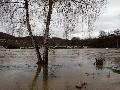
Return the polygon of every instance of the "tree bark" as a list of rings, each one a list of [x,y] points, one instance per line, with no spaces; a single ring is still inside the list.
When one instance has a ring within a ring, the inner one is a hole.
[[[52,9],[53,1],[52,0],[48,0],[49,8],[48,15],[47,16],[46,27],[44,37],[44,48],[43,61],[45,64],[48,64],[48,41],[49,35],[49,31],[50,27],[49,29],[51,17],[52,13]]]
[[[28,28],[29,36],[31,37],[32,43],[35,49],[37,56],[38,60],[37,64],[43,63],[42,62],[42,60],[41,55],[39,49],[39,48],[35,39],[35,38],[32,33],[31,26],[29,20],[29,12],[28,1],[26,0],[24,0],[25,2],[26,16],[27,30]]]

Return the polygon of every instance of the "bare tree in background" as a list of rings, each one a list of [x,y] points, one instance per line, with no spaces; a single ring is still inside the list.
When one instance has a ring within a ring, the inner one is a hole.
[[[27,0],[18,1],[14,0],[2,0],[0,3],[3,15],[4,14],[9,14],[7,16],[11,18],[9,19],[10,18],[5,19],[7,18],[2,18],[2,17],[0,18],[6,20],[3,22],[9,22],[14,25],[14,23],[20,24],[23,25],[26,23],[28,32],[29,32],[29,37],[30,35],[33,44],[36,51],[37,56],[38,60],[37,64],[41,63],[42,61],[41,55],[39,51],[39,48],[35,39],[32,33],[31,24],[30,26],[30,22],[29,19],[30,21],[29,15],[30,17],[29,12],[29,1]],[[16,21],[17,22],[13,22],[12,18],[13,20],[16,14],[17,13],[19,12],[16,10],[20,9],[21,7],[23,11],[24,9],[26,13],[23,12],[19,15],[22,15],[26,17],[24,22],[24,19],[20,18],[19,19],[19,21],[17,21],[17,20],[19,18],[16,17],[17,19],[16,18],[14,21],[16,20]],[[14,32],[13,30],[12,34]],[[21,25],[20,28],[21,30]],[[20,29],[19,32],[21,31]],[[17,6],[18,5],[20,6]]]
[[[102,38],[106,37],[107,35],[108,34],[104,31],[100,31],[99,33],[99,37]]]
[[[50,26],[51,16],[53,8],[56,8],[58,12],[56,13],[62,13],[65,18],[63,21],[66,22],[64,23],[68,25],[64,25],[68,28],[65,28],[65,32],[67,37],[68,35],[68,31],[73,31],[76,25],[74,24],[78,23],[73,21],[77,21],[78,18],[75,17],[83,16],[87,23],[88,23],[88,25],[89,29],[92,25],[92,24],[96,19],[99,15],[101,11],[102,5],[103,7],[106,3],[106,0],[48,0],[48,5],[49,7],[47,17],[46,27],[45,31],[45,35],[44,46],[45,44],[44,57],[45,63],[48,63],[48,47],[47,42],[48,44],[49,29],[51,28],[49,28]]]
[[[23,24],[22,24],[23,26],[25,22],[27,26],[27,29],[34,45],[37,54],[38,60],[38,62],[42,60],[41,55],[39,51],[38,46],[32,33],[31,24],[30,25],[30,20],[29,15],[30,17],[29,10],[30,12],[29,6],[33,6],[37,4],[38,6],[38,7],[42,7],[42,10],[41,12],[35,12],[36,10],[34,12],[36,15],[39,14],[39,17],[38,17],[41,21],[42,15],[40,14],[43,14],[44,17],[45,22],[44,35],[44,50],[43,59],[44,63],[48,64],[48,43],[50,28],[51,23],[54,23],[54,21],[52,21],[53,16],[54,16],[53,10],[56,10],[58,14],[62,15],[62,18],[60,18],[61,23],[60,21],[58,24],[64,24],[65,28],[64,28],[67,33],[66,35],[68,36],[68,32],[70,32],[74,31],[76,26],[78,25],[79,21],[79,17],[83,17],[84,21],[88,24],[88,28],[89,26],[90,28],[100,14],[101,10],[102,7],[106,4],[106,0],[28,0],[20,0],[22,1],[14,0],[1,0],[0,3],[0,8],[4,6],[6,10],[7,9],[8,9],[7,12],[2,8],[3,11],[10,14],[13,13],[15,7],[18,8],[16,9],[22,8],[22,10],[26,10],[19,15],[22,17],[22,14],[24,18],[19,18],[19,24],[22,20]],[[6,23],[10,21],[11,20],[7,19]],[[45,12],[47,14],[44,14],[42,13]],[[7,15],[7,16],[11,16],[11,15]],[[13,16],[15,15],[12,14],[12,15]],[[13,24],[15,23],[14,21]],[[10,6],[11,5],[13,6]],[[17,13],[17,10],[16,11]]]
[[[120,29],[116,29],[114,32],[114,33],[116,37],[116,47],[119,48],[119,41],[118,37],[120,34]]]
[[[52,9],[53,3],[53,1],[52,0],[48,0],[48,2],[49,8],[47,17],[46,26],[44,37],[44,50],[43,59],[44,63],[46,63],[47,65],[48,61],[48,45],[49,31],[50,22],[51,18],[52,12],[53,7]]]
[[[40,53],[39,48],[35,39],[32,33],[31,26],[29,20],[29,6],[28,8],[29,5],[27,0],[24,0],[25,2],[26,16],[26,22],[28,31],[31,38],[36,51],[37,56],[38,60],[37,64],[43,63],[42,62],[42,58]]]

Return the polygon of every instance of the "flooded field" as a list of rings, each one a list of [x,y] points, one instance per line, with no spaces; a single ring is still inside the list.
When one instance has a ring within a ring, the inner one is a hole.
[[[62,49],[50,50],[49,57],[49,65],[47,66],[37,66],[36,63],[37,61],[35,53],[33,49],[17,49],[11,50],[5,49],[1,49],[0,52],[0,90],[120,90],[120,49]],[[95,62],[99,60],[103,60],[102,64],[98,64]],[[78,85],[80,87],[81,83],[83,83],[79,89]]]

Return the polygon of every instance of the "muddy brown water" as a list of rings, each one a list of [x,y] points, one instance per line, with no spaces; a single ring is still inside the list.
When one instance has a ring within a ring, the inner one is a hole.
[[[37,60],[33,49],[16,49],[12,50],[6,49],[1,49],[0,52],[0,90],[120,90],[120,49],[69,49],[62,49],[50,50],[49,55],[49,65],[47,66],[37,66],[36,64]],[[83,82],[87,83],[85,87],[80,88],[76,88],[76,86],[78,82]],[[95,63],[96,59],[100,59],[104,59],[103,65],[95,65]]]

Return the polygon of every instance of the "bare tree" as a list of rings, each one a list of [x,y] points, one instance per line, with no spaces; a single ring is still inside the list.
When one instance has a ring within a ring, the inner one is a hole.
[[[107,33],[104,31],[100,31],[99,33],[99,37],[103,38],[107,36]]]
[[[56,8],[58,12],[58,13],[62,13],[63,15],[64,18],[65,16],[65,20],[62,20],[68,25],[65,25],[66,27],[65,33],[69,31],[73,31],[76,25],[74,24],[78,23],[73,21],[77,21],[77,18],[74,17],[82,16],[84,17],[84,21],[85,19],[88,24],[89,29],[91,25],[92,27],[92,24],[96,19],[99,15],[101,11],[102,6],[104,6],[106,2],[106,0],[48,0],[48,5],[49,7],[47,17],[46,26],[45,33],[44,37],[45,35],[44,46],[45,46],[44,53],[44,59],[45,63],[48,63],[48,47],[47,42],[48,44],[49,29],[51,28],[49,28],[50,26],[51,16],[53,8]],[[47,0],[42,0],[45,1]],[[56,3],[56,7],[55,5]],[[71,26],[70,24],[71,22]]]
[[[30,26],[30,22],[29,19],[30,21],[29,15],[30,17],[29,12],[29,1],[27,0],[15,1],[17,0],[3,0],[0,2],[0,6],[2,10],[2,11],[1,15],[4,16],[2,15],[7,14],[8,17],[11,17],[9,18],[5,18],[7,17],[2,18],[1,16],[1,19],[3,19],[3,22],[8,22],[14,25],[15,24],[17,23],[18,24],[16,25],[21,24],[19,30],[18,29],[19,33],[21,31],[21,26],[22,24],[22,28],[25,23],[27,25],[27,29],[29,33],[29,35],[31,38],[33,44],[36,51],[37,56],[38,60],[37,64],[38,62],[38,64],[42,62],[41,53],[40,55],[39,48],[35,39],[32,33],[31,24]],[[19,14],[18,9],[21,9],[22,8],[20,16],[22,16],[22,18],[18,18],[16,17],[15,19],[15,14],[16,16],[18,12]]]
[[[118,49],[119,47],[119,41],[118,37],[120,34],[120,29],[116,29],[114,32],[114,33],[116,37],[116,43]]]
[[[26,22],[28,31],[31,38],[36,51],[37,56],[38,60],[37,64],[43,63],[42,62],[42,60],[41,55],[39,51],[39,48],[35,39],[32,33],[31,26],[29,20],[29,9],[28,5],[29,5],[27,0],[24,0],[25,2],[26,16]]]
[[[92,27],[92,25],[100,14],[100,13],[102,9],[101,8],[105,5],[106,1],[107,0],[28,0],[20,0],[22,1],[14,0],[1,0],[0,3],[0,8],[3,7],[8,10],[4,10],[4,8],[2,8],[2,9],[5,13],[9,13],[9,15],[9,16],[13,16],[16,14],[10,14],[11,13],[16,12],[18,11],[14,9],[16,8],[19,9],[19,8],[23,9],[20,11],[24,10],[20,16],[23,15],[23,18],[19,18],[19,21],[16,22],[22,23],[20,22],[24,23],[22,25],[26,24],[27,25],[27,29],[31,38],[37,54],[38,60],[38,62],[42,60],[37,43],[35,40],[34,35],[33,37],[30,21],[29,15],[30,16],[29,6],[33,6],[37,4],[34,3],[37,3],[38,7],[41,7],[42,5],[42,11],[38,13],[39,12],[34,11],[35,14],[39,14],[39,20],[43,15],[44,17],[45,22],[44,39],[44,50],[43,59],[44,63],[48,64],[48,43],[51,21],[53,22],[52,19],[53,9],[57,11],[56,13],[58,13],[62,15],[62,19],[61,17],[60,19],[62,23],[57,23],[60,24],[64,24],[65,27],[64,28],[67,33],[67,34],[75,29],[76,25],[79,25],[76,23],[79,23],[78,20],[79,17],[83,17],[84,23],[85,21],[88,25],[88,27]],[[6,22],[8,22],[12,19],[7,19]],[[16,19],[12,20],[14,21],[13,24],[14,24]],[[46,14],[43,14],[44,13]]]
[[[48,0],[48,2],[49,8],[47,17],[46,26],[44,37],[44,50],[43,59],[44,63],[46,63],[47,65],[48,61],[48,43],[49,33],[49,29],[51,17],[52,11],[53,7],[52,9],[53,3],[53,1],[52,0]]]

